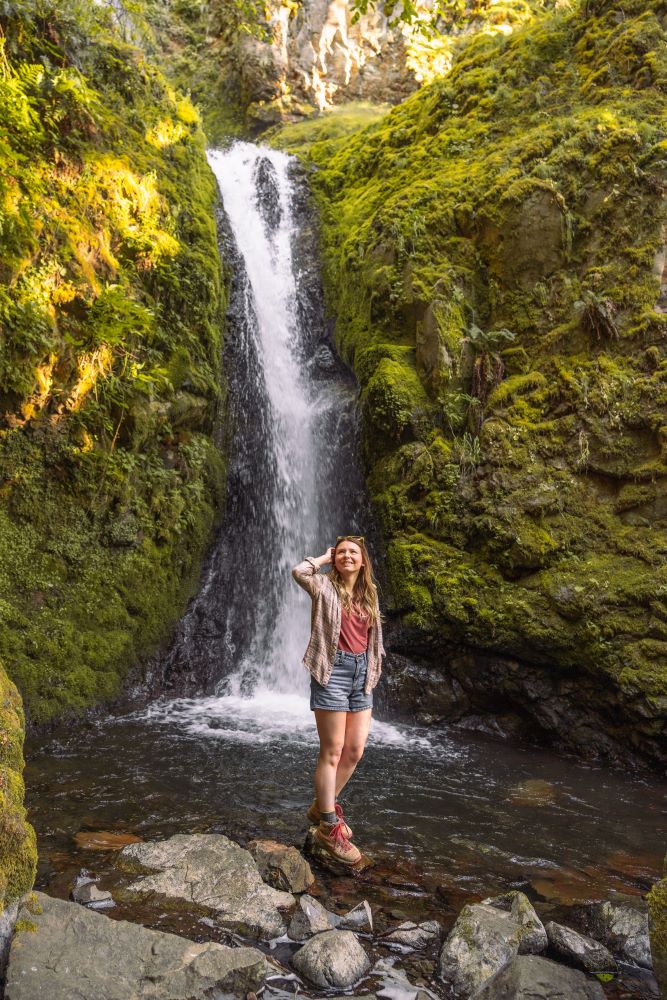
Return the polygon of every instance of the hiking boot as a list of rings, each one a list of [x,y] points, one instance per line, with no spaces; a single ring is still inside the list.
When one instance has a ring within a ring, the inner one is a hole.
[[[317,803],[317,799],[314,799],[307,811],[307,815],[309,819],[313,824],[318,825],[321,821],[321,812]],[[354,834],[348,824],[344,821],[342,806],[336,801],[335,806],[336,817],[342,822],[344,835],[350,840]]]
[[[361,858],[361,853],[349,840],[344,834],[342,820],[338,819],[333,825],[321,821],[314,834],[315,841],[329,853],[336,860],[347,865],[355,865]]]

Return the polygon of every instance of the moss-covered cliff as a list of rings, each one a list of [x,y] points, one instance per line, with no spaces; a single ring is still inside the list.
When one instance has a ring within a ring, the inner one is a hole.
[[[124,40],[111,8],[59,0],[16,0],[0,11],[0,514],[0,657],[22,692],[29,717],[39,722],[117,694],[129,668],[158,642],[178,616],[191,592],[219,502],[224,470],[212,436],[221,401],[219,358],[225,295],[216,244],[214,180],[206,164],[203,136],[194,107],[176,94],[136,47]]]
[[[392,600],[402,612],[393,650],[439,671],[450,683],[448,697],[424,710],[455,717],[482,708],[530,718],[563,745],[620,759],[664,760],[667,713],[667,385],[666,316],[657,308],[665,244],[667,3],[590,1],[541,16],[511,35],[478,35],[463,49],[449,75],[413,96],[378,123],[350,137],[318,140],[316,122],[286,130],[275,139],[317,165],[312,184],[321,212],[326,287],[340,349],[360,378],[369,482],[385,538]]]
[[[15,686],[9,679],[0,662],[0,925],[3,911],[10,907],[32,886],[36,868],[37,854],[34,830],[25,822],[23,771],[23,748],[24,720],[20,696]],[[3,941],[0,933],[0,947]]]

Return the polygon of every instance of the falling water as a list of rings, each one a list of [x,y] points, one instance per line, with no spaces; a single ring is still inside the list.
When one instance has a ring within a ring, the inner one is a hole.
[[[247,711],[249,695],[258,711],[264,698],[269,712],[276,707],[275,696],[305,694],[308,677],[300,662],[309,636],[309,600],[291,578],[291,567],[307,555],[321,555],[339,533],[364,531],[364,490],[356,456],[355,383],[330,346],[324,321],[313,239],[295,160],[284,153],[239,142],[226,152],[212,151],[208,158],[219,184],[229,235],[222,253],[233,258],[235,273],[224,362],[230,388],[228,497],[224,530],[206,568],[202,588],[181,624],[168,662],[168,674],[194,673],[233,702],[235,713]],[[282,700],[282,711],[292,715],[295,706],[290,696]]]

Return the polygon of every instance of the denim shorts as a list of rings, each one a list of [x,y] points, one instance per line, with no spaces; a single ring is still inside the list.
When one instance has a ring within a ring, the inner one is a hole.
[[[350,712],[356,712],[371,709],[373,705],[373,694],[364,692],[367,668],[367,652],[355,654],[337,650],[332,671],[327,685],[323,686],[311,677],[310,709]]]

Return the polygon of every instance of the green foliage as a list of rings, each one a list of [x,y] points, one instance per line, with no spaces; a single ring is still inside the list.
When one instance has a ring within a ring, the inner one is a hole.
[[[219,367],[224,296],[214,221],[216,186],[205,160],[204,138],[196,111],[126,37],[143,31],[137,8],[121,20],[110,8],[60,0],[24,0],[1,7],[2,57],[0,64],[0,476],[0,647],[9,673],[19,683],[30,717],[39,722],[115,695],[129,669],[158,644],[189,596],[219,501],[224,468],[210,439],[221,400]]]
[[[434,638],[466,643],[575,674],[586,671],[645,711],[645,740],[654,740],[660,701],[667,695],[666,512],[667,480],[667,359],[665,317],[655,309],[659,291],[653,264],[663,243],[667,72],[663,27],[667,6],[602,0],[538,15],[514,33],[477,33],[462,47],[450,72],[365,128],[336,139],[310,130],[306,142],[287,126],[275,140],[315,165],[312,182],[321,213],[326,292],[339,347],[358,374],[364,396],[364,442],[371,492],[389,551],[392,591],[397,607],[415,605],[411,621]],[[433,460],[432,439],[445,442],[447,459]]]

